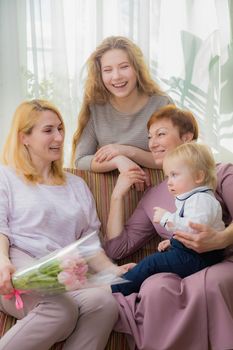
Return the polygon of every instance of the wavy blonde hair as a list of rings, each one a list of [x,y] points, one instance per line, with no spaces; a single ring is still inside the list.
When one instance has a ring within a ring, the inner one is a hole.
[[[2,163],[9,166],[13,167],[19,174],[23,176],[25,180],[31,183],[37,183],[41,181],[41,177],[32,162],[27,147],[21,142],[20,135],[21,133],[28,135],[32,133],[33,128],[40,116],[41,112],[48,110],[53,112],[57,115],[61,122],[64,130],[65,128],[62,117],[58,109],[51,103],[45,100],[33,100],[31,101],[25,101],[18,106],[14,114],[10,131],[3,149],[2,157]],[[61,159],[52,162],[51,167],[51,174],[53,178],[53,184],[65,184],[65,175],[63,169],[63,153]]]
[[[211,150],[207,145],[198,143],[191,141],[193,142],[188,142],[180,145],[173,150],[168,153],[164,158],[163,164],[163,168],[166,168],[166,164],[168,167],[171,160],[179,160],[183,162],[187,165],[190,170],[193,174],[197,174],[200,170],[204,175],[203,181],[201,185],[205,185],[209,187],[215,191],[217,184],[216,164]]]
[[[152,78],[144,59],[142,51],[136,44],[126,37],[118,36],[112,36],[103,40],[103,41],[90,56],[86,63],[87,69],[87,77],[84,88],[84,93],[83,102],[78,117],[78,125],[73,137],[72,148],[72,156],[71,158],[72,166],[74,165],[75,151],[83,131],[90,117],[90,104],[104,104],[108,102],[111,95],[104,85],[101,73],[101,58],[108,50],[119,49],[125,51],[128,56],[129,61],[135,71],[137,79],[138,91],[144,93],[150,96],[154,94],[165,95]]]

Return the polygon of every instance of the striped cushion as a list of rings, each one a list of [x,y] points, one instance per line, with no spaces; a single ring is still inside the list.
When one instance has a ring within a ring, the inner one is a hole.
[[[111,194],[116,183],[118,175],[118,171],[102,174],[86,171],[82,171],[74,169],[65,169],[68,171],[83,178],[88,185],[95,199],[98,215],[102,224],[101,229],[102,235],[105,235]],[[124,263],[134,261],[136,262],[140,260],[145,256],[154,252],[154,248],[157,244],[159,239],[156,237],[137,252],[133,254],[130,258],[122,259],[119,263]],[[125,219],[126,221],[135,208],[143,193],[139,192],[132,188],[125,198]],[[127,350],[129,349],[124,335],[113,332],[107,345],[106,350]],[[15,319],[0,312],[0,336],[2,336],[9,328],[15,324]],[[149,175],[152,184],[155,185],[159,183],[163,180],[163,175],[162,171],[158,170],[146,169]],[[50,350],[62,350],[62,342],[53,346]]]

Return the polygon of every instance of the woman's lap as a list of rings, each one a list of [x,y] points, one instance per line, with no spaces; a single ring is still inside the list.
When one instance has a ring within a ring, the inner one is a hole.
[[[233,349],[233,292],[233,259],[229,259],[219,264],[217,264],[207,269],[206,278],[206,289],[207,311],[209,335],[212,350]]]
[[[183,348],[190,350],[204,350],[208,349],[208,335],[210,338],[210,342],[214,350],[228,349],[233,348],[233,298],[231,295],[233,288],[233,262],[225,261],[221,263],[205,269],[186,278],[182,279],[176,275],[168,273],[163,273],[152,276],[144,282],[138,294],[134,293],[129,296],[125,297],[118,293],[114,295],[119,304],[120,318],[114,329],[132,336],[131,341],[132,344],[134,339],[138,349],[169,350],[169,349],[176,350]],[[215,307],[218,311],[214,311]]]

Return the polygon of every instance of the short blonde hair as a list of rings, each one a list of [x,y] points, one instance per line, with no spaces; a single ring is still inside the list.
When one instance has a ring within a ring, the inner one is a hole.
[[[63,128],[65,130],[63,119],[58,109],[51,103],[45,100],[33,100],[31,101],[25,101],[18,106],[14,114],[10,130],[5,144],[3,150],[2,157],[2,163],[12,167],[28,181],[32,183],[40,182],[41,178],[31,160],[29,153],[27,149],[20,139],[20,134],[30,135],[40,115],[40,113],[47,110],[54,112],[60,120]],[[52,162],[51,169],[54,184],[61,184],[65,183],[65,175],[63,169],[63,153],[61,159]]]
[[[189,142],[180,145],[173,150],[168,153],[164,158],[163,165],[164,170],[171,160],[180,160],[186,164],[190,169],[191,172],[195,173],[199,171],[202,171],[204,175],[204,179],[202,185],[208,186],[215,191],[217,184],[216,164],[211,149],[206,145],[194,142]]]

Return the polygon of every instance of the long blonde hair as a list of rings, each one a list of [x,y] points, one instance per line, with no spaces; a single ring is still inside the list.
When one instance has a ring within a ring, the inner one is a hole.
[[[137,79],[138,91],[144,93],[149,96],[154,95],[152,94],[165,95],[152,78],[144,59],[143,54],[140,48],[128,38],[120,36],[112,36],[103,40],[103,41],[90,56],[86,63],[87,67],[87,77],[84,88],[84,93],[83,102],[78,117],[78,125],[73,137],[72,150],[72,166],[74,163],[75,153],[76,147],[79,141],[83,131],[90,117],[90,104],[104,104],[108,102],[111,95],[104,85],[101,73],[101,58],[108,50],[119,49],[124,51],[127,53],[129,60],[135,71]]]
[[[3,149],[2,157],[2,163],[12,167],[30,183],[37,183],[42,180],[31,160],[27,147],[21,142],[20,137],[21,132],[26,135],[30,135],[42,111],[50,110],[56,114],[60,120],[64,129],[65,129],[64,123],[61,115],[58,109],[51,103],[45,100],[33,100],[31,101],[25,101],[18,106],[14,114],[10,131]],[[52,162],[51,169],[51,174],[53,178],[53,184],[61,184],[65,183],[65,175],[63,169],[63,153],[61,159]]]

